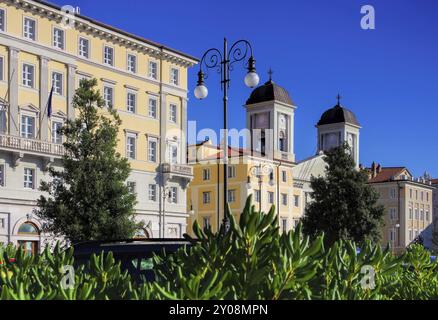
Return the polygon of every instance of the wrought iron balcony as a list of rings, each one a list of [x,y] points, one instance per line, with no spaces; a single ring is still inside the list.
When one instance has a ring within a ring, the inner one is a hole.
[[[56,144],[44,141],[24,138],[20,137],[0,134],[0,148],[22,153],[27,153],[39,155],[40,154],[46,155],[54,157],[62,157],[65,153],[64,147],[60,144]]]

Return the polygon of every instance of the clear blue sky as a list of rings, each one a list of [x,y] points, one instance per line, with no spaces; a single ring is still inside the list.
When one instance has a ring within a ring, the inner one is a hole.
[[[297,106],[295,125],[297,159],[302,159],[314,154],[316,150],[316,132],[315,125],[323,111],[335,105],[338,92],[343,96],[342,104],[355,112],[363,128],[361,132],[361,162],[368,165],[374,160],[385,166],[407,166],[418,176],[426,170],[438,178],[438,2],[430,0],[293,0],[273,1],[224,0],[220,1],[192,0],[177,1],[99,0],[54,0],[58,5],[68,4],[80,6],[83,14],[199,57],[210,47],[221,47],[224,35],[232,41],[244,38],[251,41],[254,47],[258,70],[263,81],[267,81],[267,70],[272,66],[275,81],[286,88]],[[193,95],[198,68],[193,68],[189,74],[190,86],[189,119],[198,121],[198,128],[222,128],[221,93],[217,76],[211,76],[207,83],[211,93],[206,101],[196,101]],[[230,96],[230,128],[241,128],[245,126],[245,112],[242,106],[251,92],[243,84],[244,70],[238,68],[233,72]],[[360,28],[361,5],[372,4],[376,11],[376,30],[366,32]]]

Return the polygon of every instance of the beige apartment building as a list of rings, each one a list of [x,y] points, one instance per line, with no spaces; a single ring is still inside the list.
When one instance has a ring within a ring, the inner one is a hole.
[[[390,244],[396,252],[402,251],[416,239],[421,237],[427,247],[431,247],[431,242],[433,223],[433,193],[435,189],[430,182],[422,178],[415,179],[406,167],[383,167],[379,164],[373,163],[369,170],[370,178],[369,182],[380,195],[379,203],[385,207],[385,225],[383,231],[382,239],[384,245]]]

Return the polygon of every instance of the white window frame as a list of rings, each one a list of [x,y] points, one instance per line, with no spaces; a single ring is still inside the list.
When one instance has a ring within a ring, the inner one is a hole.
[[[158,68],[158,63],[157,61],[149,60],[148,67],[148,78],[154,80],[158,80],[158,75],[159,71]],[[152,71],[152,64],[156,65],[155,66],[155,77]]]
[[[54,88],[53,92],[58,95],[61,96],[65,95],[64,94],[64,74],[60,72],[56,71],[52,71],[51,76],[51,83],[53,88]],[[58,80],[57,79],[55,83],[55,75],[58,76],[60,76],[60,86],[55,86]]]
[[[300,200],[300,196],[298,195],[294,195],[294,205],[295,207],[299,207],[300,206],[299,204]]]
[[[172,123],[177,123],[178,121],[178,106],[176,104],[172,103],[169,106],[169,121]]]
[[[270,191],[268,191],[268,203],[270,204],[274,204],[274,201],[275,197],[274,192]]]
[[[21,67],[22,73],[22,79],[21,84],[23,87],[35,89],[35,69],[36,71],[35,65],[28,63],[24,63],[26,62],[22,63],[22,69]],[[28,79],[27,75],[29,74],[31,75],[31,79]],[[33,71],[31,73],[29,70],[29,69]],[[26,72],[25,70],[26,68]],[[25,76],[26,74],[26,78]]]
[[[148,187],[148,200],[151,202],[156,202],[157,200],[157,185],[155,184],[149,184]]]
[[[132,91],[127,91],[126,97],[127,111],[127,112],[135,114],[137,111],[137,93]],[[130,105],[130,102],[133,101],[133,105]],[[133,98],[133,100],[129,98],[132,96]],[[133,108],[133,110],[130,110],[130,108]]]
[[[389,207],[389,212],[390,220],[397,220],[397,212],[396,208],[392,208],[394,207],[390,208]]]
[[[284,193],[282,193],[281,196],[281,202],[283,206],[288,206],[288,194]]]
[[[209,191],[205,191],[207,192],[203,192],[202,197],[204,206],[206,204],[210,204],[211,202],[211,192]]]
[[[211,179],[211,170],[208,168],[204,169],[203,170],[203,181],[210,181]]]
[[[23,16],[23,22],[22,26],[23,32],[23,37],[26,39],[33,41],[37,41],[37,28],[38,28],[37,24],[37,20],[27,16]],[[26,29],[26,21],[33,21],[34,23],[34,30],[33,37],[29,37],[28,31]]]
[[[206,229],[210,229],[211,227],[210,216],[204,216],[203,219],[203,227],[204,231]]]
[[[227,201],[229,203],[235,203],[236,201],[236,190],[234,189],[230,190],[228,190]]]
[[[136,193],[137,187],[137,183],[134,181],[127,181],[127,185],[128,189],[131,194],[136,194],[137,192]]]
[[[115,51],[114,47],[107,45],[106,43],[103,47],[103,61],[104,65],[105,65],[109,66],[114,67],[115,63]],[[109,63],[109,57],[107,58],[106,50],[107,48],[112,50],[111,63]]]
[[[33,168],[25,167],[23,170],[23,187],[26,189],[34,190],[35,189],[36,179],[36,172],[35,168]],[[29,172],[31,173],[30,178],[31,176],[31,181],[28,180],[29,176],[28,172]]]
[[[282,232],[285,233],[287,232],[288,225],[288,221],[287,218],[281,218],[281,224]]]
[[[54,26],[52,28],[52,46],[57,49],[64,51],[65,49],[65,30],[61,28]],[[62,35],[61,42],[58,42],[58,40],[56,36],[56,32],[61,32]]]
[[[25,112],[21,112],[20,117],[20,137],[27,139],[34,139],[36,138],[37,128],[37,116],[36,114],[32,114]],[[31,136],[30,137],[28,128],[30,127],[29,124],[26,124],[25,129],[26,127],[26,131],[23,131],[23,121],[24,117],[27,118],[32,118],[33,120],[33,132]]]
[[[178,188],[176,187],[170,187],[170,202],[174,204],[177,204],[178,202]]]
[[[237,171],[236,170],[236,166],[232,165],[230,165],[229,167],[228,165],[227,173],[227,177],[230,179],[236,178]]]
[[[137,55],[136,55],[132,53],[127,53],[127,71],[131,73],[136,74],[138,69],[138,60]],[[134,59],[134,64],[132,67],[130,63],[130,58],[133,57]]]
[[[390,199],[396,199],[397,195],[396,194],[396,189],[394,188],[390,188]]]
[[[137,151],[137,134],[131,133],[127,133],[126,136],[126,158],[131,160],[135,160],[136,159]],[[130,143],[130,141],[133,141],[133,143]]]
[[[158,100],[155,98],[149,98],[148,103],[148,115],[150,118],[157,119],[158,111],[157,113],[158,107]],[[155,109],[153,113],[150,111],[152,110],[151,107],[152,106],[151,104],[152,100],[155,104],[154,107]]]
[[[55,131],[54,128],[55,124],[60,125],[62,129],[63,124],[64,126],[64,121],[59,119],[53,119],[51,122],[51,137],[52,143],[57,144],[62,144],[64,138],[62,134],[58,134],[56,129]],[[56,140],[60,139],[60,141],[59,142]]]
[[[287,183],[287,172],[286,170],[282,170],[282,181],[283,183]]]
[[[148,137],[148,162],[155,163],[157,163],[158,159],[157,149],[158,147],[158,138],[154,137]],[[152,144],[154,144],[154,148],[152,150],[151,145]],[[154,151],[152,154],[151,151],[154,150]],[[152,158],[151,156],[153,156],[153,160]]]
[[[172,85],[179,86],[180,82],[180,69],[175,67],[171,67],[170,70],[170,82]],[[175,79],[174,71],[176,71],[176,77]]]
[[[83,58],[88,59],[90,58],[90,50],[91,48],[90,43],[90,39],[82,36],[79,36],[78,39],[78,55]],[[87,42],[86,51],[86,52],[82,50],[81,41],[81,40],[85,40]]]
[[[176,164],[178,163],[179,155],[179,147],[177,143],[173,142],[172,142],[168,144],[168,162],[172,164]],[[176,155],[175,153],[176,150]]]
[[[110,108],[110,107],[114,107],[114,87],[109,85],[106,85],[105,83],[103,90],[103,98],[105,105],[105,107]],[[108,89],[112,90],[111,91],[111,95],[110,99],[107,98],[109,98],[106,91]]]
[[[7,13],[5,8],[0,8],[0,13],[1,11],[0,15],[3,15],[3,27],[0,23],[0,32],[6,32],[7,28]]]

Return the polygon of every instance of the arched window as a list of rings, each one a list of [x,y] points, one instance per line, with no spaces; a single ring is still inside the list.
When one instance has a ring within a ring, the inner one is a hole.
[[[283,152],[286,152],[286,142],[285,135],[283,131],[281,131],[279,135],[279,150]]]
[[[19,235],[34,236],[38,236],[40,233],[38,227],[34,224],[30,222],[25,222],[19,227],[18,232]]]

